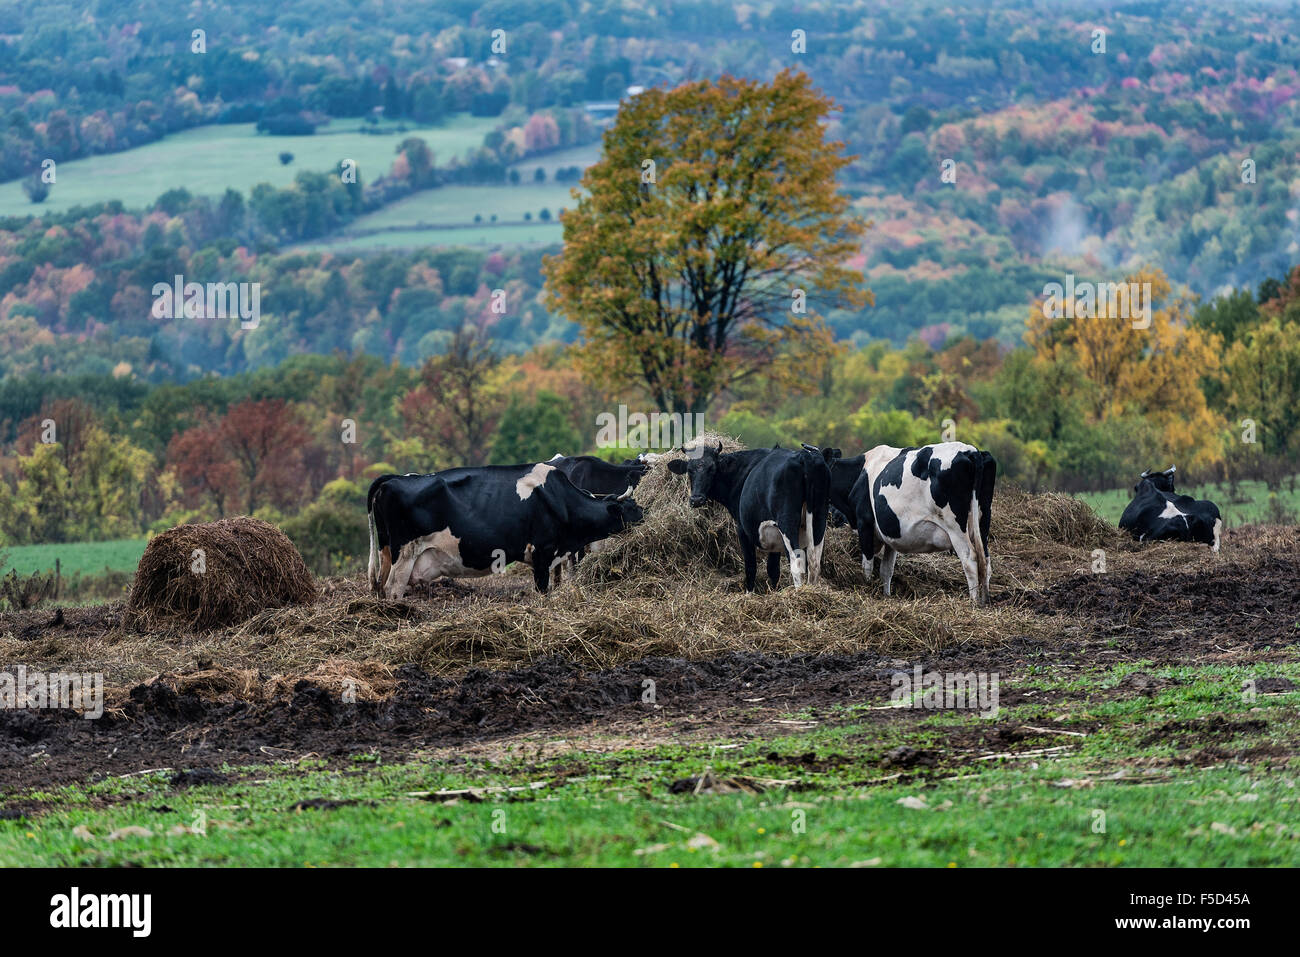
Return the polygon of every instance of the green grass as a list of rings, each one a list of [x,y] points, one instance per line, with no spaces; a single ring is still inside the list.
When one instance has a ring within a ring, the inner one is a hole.
[[[1178,489],[1179,493],[1213,501],[1218,506],[1227,527],[1250,523],[1272,521],[1269,491],[1262,481],[1245,481],[1238,484],[1238,496],[1242,501],[1231,501],[1226,485],[1212,484]],[[1133,496],[1130,488],[1101,492],[1077,493],[1076,497],[1086,502],[1105,520],[1116,524]],[[1293,515],[1300,514],[1300,488],[1293,492],[1284,482],[1282,490],[1276,497],[1281,506]]]
[[[302,244],[299,248],[328,250],[407,248],[435,245],[515,244],[558,243],[562,241],[562,227],[558,220],[559,210],[574,205],[567,185],[529,183],[514,185],[486,186],[449,186],[417,193],[356,220],[341,235],[327,241]],[[549,209],[554,218],[548,223],[536,219],[543,208]],[[532,213],[532,222],[524,222],[525,213]],[[483,219],[480,223],[473,222],[476,214]],[[498,223],[488,221],[494,213]]]
[[[990,721],[965,712],[932,712],[916,720],[867,721],[861,706],[822,710],[817,728],[758,741],[703,740],[640,750],[574,750],[551,759],[453,757],[386,765],[373,755],[359,755],[350,768],[328,767],[314,758],[295,765],[228,770],[245,776],[232,784],[171,791],[165,771],[27,795],[49,810],[29,820],[0,821],[0,864],[8,866],[197,865],[370,865],[889,866],[1281,866],[1300,860],[1300,819],[1296,785],[1299,693],[1242,700],[1240,678],[1280,673],[1300,677],[1295,664],[1253,670],[1219,667],[1144,670],[1177,682],[1148,698],[1085,697],[1078,693],[1112,686],[1136,665],[1107,671],[1030,680],[1044,701],[1002,711],[996,727],[1084,728],[1085,737],[1050,734],[1023,747],[1065,747],[1047,756],[974,761],[975,747],[960,761],[951,745],[963,730],[992,728]],[[1268,744],[1286,756],[1253,765],[1239,759],[1178,762],[1201,746],[1156,733],[1170,722],[1193,722],[1217,715],[1230,729],[1212,742],[1231,755]],[[705,773],[764,786],[762,793],[672,793],[672,783]],[[909,770],[901,781],[883,757],[899,744],[935,751],[938,765]],[[428,800],[409,792],[510,786],[523,790],[452,801]],[[315,799],[346,802],[330,808],[294,810],[294,804]],[[147,828],[153,836],[107,836],[127,825]],[[200,825],[204,834],[167,834],[172,828]]]
[[[407,136],[419,136],[428,142],[439,165],[478,147],[498,120],[461,114],[437,128],[410,128],[407,133],[384,135],[361,134],[359,119],[336,119],[313,136],[281,136],[257,135],[253,124],[211,125],[188,130],[131,150],[60,163],[56,180],[46,201],[38,206],[29,202],[18,181],[0,184],[0,215],[29,215],[44,210],[62,211],[78,205],[117,199],[128,208],[146,207],[169,189],[184,187],[195,195],[218,195],[229,187],[245,193],[259,183],[288,186],[299,171],[326,172],[344,157],[356,160],[364,182],[372,180],[390,169],[397,145]],[[284,150],[296,156],[289,166],[282,165],[277,156]]]
[[[530,182],[535,170],[540,166],[546,170],[548,182],[553,178],[556,169],[576,166],[584,170],[599,160],[601,153],[601,145],[598,141],[589,144],[573,147],[530,159],[514,164],[512,168],[517,169],[526,182]]]
[[[10,569],[16,569],[22,576],[53,569],[56,558],[60,561],[62,574],[69,575],[77,573],[92,575],[103,572],[107,568],[114,571],[134,571],[148,541],[144,537],[97,542],[28,545],[0,547],[0,559],[6,560],[0,567],[0,575],[7,574]]]
[[[294,248],[301,250],[341,251],[346,250],[408,249],[433,246],[516,245],[543,245],[560,244],[563,234],[559,223],[535,223],[510,223],[454,228],[404,229],[373,233],[363,236],[344,236],[333,242],[308,243]]]

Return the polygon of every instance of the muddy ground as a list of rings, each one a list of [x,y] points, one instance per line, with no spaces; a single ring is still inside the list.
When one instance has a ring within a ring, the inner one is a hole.
[[[1025,695],[1016,678],[1048,666],[1058,676],[1142,659],[1156,666],[1294,661],[1300,636],[1300,559],[1291,548],[1278,548],[1244,566],[1227,559],[1208,566],[1135,568],[1103,576],[1074,574],[1046,586],[997,594],[995,601],[1014,604],[1045,627],[981,646],[957,645],[909,661],[876,652],[790,656],[746,651],[703,660],[652,656],[606,669],[585,667],[556,656],[510,670],[474,669],[459,675],[439,677],[409,663],[393,669],[384,694],[345,704],[337,689],[304,678],[259,701],[186,689],[185,672],[170,672],[117,693],[101,720],[87,720],[67,711],[0,711],[0,809],[22,806],[21,791],[162,768],[176,771],[175,787],[211,778],[216,767],[315,758],[342,763],[363,752],[399,758],[419,752],[484,753],[500,742],[559,735],[597,736],[610,740],[659,741],[690,736],[757,738],[789,733],[788,715],[804,712],[815,715],[834,706],[888,704],[893,673],[920,665],[927,670],[997,672],[1002,680],[1001,706],[1012,707]],[[57,631],[110,635],[120,610],[112,607],[4,615],[0,628],[35,647]],[[970,747],[1015,749],[1016,729],[995,723],[965,732]],[[857,714],[854,721],[918,722],[925,712],[885,708]],[[1160,681],[1139,676],[1098,694],[1127,697],[1153,694]],[[473,601],[474,589],[456,584],[415,601]],[[1214,728],[1169,729],[1169,733],[1213,744]],[[646,679],[654,681],[654,704],[642,701]],[[901,765],[924,756],[899,755]]]

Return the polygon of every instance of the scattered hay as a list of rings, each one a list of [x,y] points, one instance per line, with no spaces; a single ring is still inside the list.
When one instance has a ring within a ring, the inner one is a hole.
[[[316,582],[290,540],[274,525],[246,516],[209,523],[177,526],[152,539],[138,565],[123,621],[128,628],[157,630],[170,627],[209,629],[236,624],[269,607],[314,602],[317,596]]]

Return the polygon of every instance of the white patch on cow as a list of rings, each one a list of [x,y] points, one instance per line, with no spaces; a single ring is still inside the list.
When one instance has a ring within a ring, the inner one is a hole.
[[[527,500],[535,489],[546,481],[550,473],[555,470],[555,466],[544,463],[538,463],[525,475],[516,482],[516,490],[521,500]]]
[[[1181,512],[1172,501],[1167,501],[1164,509],[1158,517],[1163,520],[1165,519],[1182,518],[1186,527],[1188,523],[1186,513]]]
[[[766,553],[780,553],[786,550],[787,544],[785,538],[779,530],[775,521],[768,520],[760,523],[757,538],[757,547],[759,551]]]
[[[400,600],[411,585],[432,580],[441,577],[481,577],[491,573],[491,567],[480,569],[467,567],[463,562],[459,547],[460,539],[451,533],[449,527],[415,539],[403,546],[394,562],[385,586],[385,593],[388,598]]]
[[[559,460],[563,460],[564,457],[562,453],[557,452],[547,461],[553,462]]]
[[[1222,518],[1216,518],[1213,532],[1214,536],[1212,548],[1213,552],[1218,553],[1220,549],[1222,528]]]

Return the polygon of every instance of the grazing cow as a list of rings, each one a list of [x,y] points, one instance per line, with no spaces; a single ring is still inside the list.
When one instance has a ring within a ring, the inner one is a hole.
[[[885,594],[889,596],[897,553],[918,553],[953,550],[962,563],[971,598],[978,603],[987,602],[991,570],[988,541],[992,499],[996,476],[996,460],[989,454],[964,443],[951,442],[914,448],[877,447],[854,459],[837,461],[832,468],[832,501],[857,529],[864,572],[870,579],[873,559],[879,551],[879,569]],[[843,489],[856,468],[858,474],[847,494]]]
[[[809,445],[799,451],[776,449],[756,449],[723,454],[719,443],[716,448],[704,446],[699,457],[669,460],[668,466],[671,472],[690,477],[690,506],[699,508],[711,499],[724,505],[735,521],[745,568],[745,590],[756,590],[757,551],[766,553],[769,582],[773,588],[779,581],[781,553],[789,556],[791,575],[797,588],[803,584],[806,567],[808,582],[818,582],[827,519],[829,475],[827,454]]]
[[[1140,541],[1175,540],[1197,542],[1210,545],[1217,554],[1221,545],[1222,522],[1219,510],[1213,502],[1196,500],[1189,496],[1176,494],[1173,478],[1177,466],[1171,466],[1167,471],[1152,474],[1150,470],[1143,472],[1135,489],[1135,496],[1123,512],[1118,526]]]
[[[612,463],[590,455],[564,456],[558,453],[546,463],[554,466],[564,473],[577,488],[597,495],[620,494],[630,488],[635,488],[650,467],[647,463],[630,460],[622,464]]]
[[[402,598],[410,584],[443,576],[476,577],[498,571],[512,561],[531,563],[537,590],[547,592],[553,573],[584,547],[641,521],[642,512],[627,489],[621,496],[596,497],[574,486],[564,473],[549,463],[526,465],[459,468],[429,475],[382,476],[373,482],[367,495],[370,532],[370,580],[375,593],[390,598]]]

